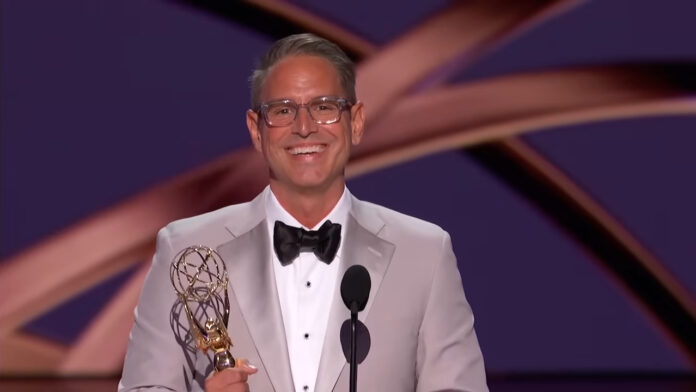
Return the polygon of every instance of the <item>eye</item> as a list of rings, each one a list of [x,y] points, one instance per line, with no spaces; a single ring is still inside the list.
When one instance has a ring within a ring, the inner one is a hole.
[[[278,105],[276,106],[272,106],[269,110],[269,114],[273,116],[281,116],[290,115],[294,113],[294,111],[292,107],[287,105]]]
[[[313,105],[312,108],[315,112],[325,112],[329,111],[329,112],[338,110],[337,109],[337,104],[332,102],[320,102]]]

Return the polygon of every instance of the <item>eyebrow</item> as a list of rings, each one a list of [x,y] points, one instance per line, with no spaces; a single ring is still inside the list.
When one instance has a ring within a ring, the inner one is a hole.
[[[316,100],[322,98],[344,99],[348,100],[347,99],[347,98],[341,96],[335,95],[319,95],[309,99],[306,103],[308,103]],[[282,97],[280,98],[274,99],[261,102],[261,105],[279,102],[288,100],[294,102],[298,104],[302,104],[303,103],[298,103],[295,99],[291,98]]]

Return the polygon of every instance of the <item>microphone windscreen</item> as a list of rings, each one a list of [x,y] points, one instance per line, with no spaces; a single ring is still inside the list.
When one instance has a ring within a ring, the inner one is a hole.
[[[365,307],[368,300],[371,287],[371,282],[369,273],[365,267],[361,265],[352,265],[345,273],[341,283],[341,296],[346,306],[350,309],[353,302],[357,304],[358,311],[362,311]]]

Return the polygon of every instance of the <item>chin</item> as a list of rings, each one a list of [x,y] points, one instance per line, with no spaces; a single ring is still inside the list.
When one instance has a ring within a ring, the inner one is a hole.
[[[295,189],[308,191],[311,190],[325,190],[330,188],[331,184],[336,182],[326,177],[311,177],[308,176],[304,177],[294,178],[289,181]]]
[[[322,190],[328,189],[339,180],[340,175],[336,176],[334,172],[315,170],[301,171],[285,171],[282,176],[273,176],[278,183],[278,185],[282,185],[290,189],[295,189],[299,191]]]
[[[322,189],[326,187],[326,183],[325,181],[315,180],[307,180],[303,181],[299,181],[293,182],[293,186],[297,189],[305,190],[309,190]]]

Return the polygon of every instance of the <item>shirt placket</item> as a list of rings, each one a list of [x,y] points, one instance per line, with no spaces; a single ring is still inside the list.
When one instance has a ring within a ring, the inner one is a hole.
[[[302,253],[299,258],[300,264],[299,272],[294,283],[297,294],[297,323],[296,350],[298,354],[298,358],[303,363],[301,375],[297,381],[296,388],[298,392],[305,392],[313,390],[314,378],[312,375],[313,366],[314,344],[316,309],[315,299],[311,294],[312,289],[311,280],[313,275],[315,259],[311,253]]]

